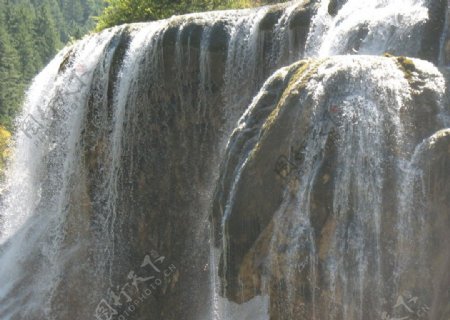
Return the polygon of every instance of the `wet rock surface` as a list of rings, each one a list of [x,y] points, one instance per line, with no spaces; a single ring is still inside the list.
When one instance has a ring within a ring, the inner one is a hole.
[[[232,300],[241,303],[261,294],[270,296],[270,319],[292,319],[300,313],[305,318],[357,319],[361,314],[366,319],[377,319],[382,315],[404,316],[404,312],[395,307],[401,297],[410,295],[417,304],[410,308],[417,318],[444,319],[449,307],[442,289],[450,287],[448,277],[442,273],[448,261],[446,243],[450,210],[445,183],[450,174],[447,167],[449,142],[447,130],[438,131],[444,124],[448,110],[448,100],[443,95],[444,80],[436,68],[417,60],[408,60],[415,69],[408,74],[396,58],[355,57],[351,58],[328,58],[322,61],[302,61],[277,73],[265,85],[232,137],[222,167],[213,207],[217,231],[223,238],[220,269],[223,294]],[[401,87],[393,86],[392,81],[398,81]]]
[[[355,56],[368,42],[374,29],[390,40],[378,45],[376,55],[389,51],[435,61],[442,25],[442,1],[429,1],[430,20],[412,20],[403,33],[402,25],[371,25],[367,20],[357,24],[334,49],[334,53],[355,55],[302,59],[318,38],[331,30],[311,34],[321,4],[316,1],[301,1],[251,10],[217,12],[174,17],[166,21],[122,26],[86,39],[70,48],[49,71],[48,86],[34,90],[25,110],[41,121],[51,137],[19,143],[19,151],[35,160],[31,197],[8,198],[11,212],[22,214],[23,204],[31,198],[36,201],[24,208],[35,213],[0,250],[0,277],[0,317],[15,319],[89,319],[102,307],[121,319],[238,319],[245,318],[226,309],[238,309],[260,296],[269,298],[255,308],[271,319],[374,319],[406,316],[397,306],[400,296],[417,317],[441,320],[448,316],[449,258],[444,246],[448,239],[448,151],[448,75],[439,73],[430,63],[405,57]],[[349,1],[331,1],[324,13],[337,18]],[[397,31],[405,37],[402,43],[392,40]],[[411,30],[419,32],[419,40],[406,37]],[[77,111],[61,119],[68,106]],[[88,62],[95,52],[97,61]]]

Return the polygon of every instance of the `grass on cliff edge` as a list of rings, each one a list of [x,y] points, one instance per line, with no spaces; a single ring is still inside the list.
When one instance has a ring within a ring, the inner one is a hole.
[[[106,0],[107,6],[102,13],[97,19],[96,31],[100,31],[106,28],[125,23],[151,21],[167,18],[176,15],[188,13],[225,9],[232,9],[249,8],[267,4],[284,2],[287,0]]]

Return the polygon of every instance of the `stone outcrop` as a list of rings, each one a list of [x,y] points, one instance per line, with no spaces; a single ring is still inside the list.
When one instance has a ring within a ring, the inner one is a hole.
[[[222,248],[220,270],[222,294],[240,304],[258,295],[270,296],[270,319],[293,319],[300,314],[309,320],[314,315],[320,319],[355,319],[362,315],[366,319],[379,319],[382,314],[402,316],[402,311],[394,307],[401,295],[414,294],[431,319],[445,319],[449,305],[444,288],[450,287],[449,278],[442,272],[448,265],[448,252],[445,248],[448,235],[450,205],[445,184],[450,173],[447,167],[449,152],[448,130],[439,131],[448,116],[448,100],[443,101],[443,79],[434,68],[420,61],[403,58],[339,57],[320,60],[306,60],[279,71],[267,82],[232,136],[223,164],[214,202],[213,211],[218,245]],[[411,308],[417,316],[426,314],[417,305]],[[339,270],[341,262],[345,270]]]

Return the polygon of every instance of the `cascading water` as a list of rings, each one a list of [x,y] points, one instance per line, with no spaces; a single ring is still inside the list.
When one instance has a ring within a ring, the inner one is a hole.
[[[92,70],[102,58],[105,48],[114,36],[114,29],[100,35],[92,37],[73,48],[73,67],[62,70],[64,56],[71,53],[70,49],[63,51],[55,59],[36,79],[29,92],[23,118],[18,119],[27,125],[27,131],[19,132],[16,138],[17,145],[12,166],[9,172],[7,184],[8,193],[3,203],[2,217],[5,221],[2,229],[1,300],[7,302],[0,305],[0,314],[7,320],[13,313],[24,318],[28,314],[35,314],[36,318],[43,318],[50,308],[48,302],[61,279],[62,268],[66,262],[65,257],[61,255],[68,221],[71,204],[70,195],[75,187],[76,176],[80,171],[78,160],[79,153],[78,140],[82,123],[83,106],[90,91],[93,77]],[[78,251],[75,245],[71,250]],[[70,253],[66,259],[71,260]],[[35,134],[30,139],[29,134]]]
[[[341,9],[334,16],[330,15],[330,1],[321,1],[317,14],[313,20],[312,33],[307,44],[307,52],[309,56],[327,56],[344,53],[357,54],[368,54],[379,55],[386,52],[397,55],[416,56],[421,49],[421,42],[411,40],[421,38],[423,28],[421,27],[429,17],[427,1],[414,0],[372,1],[350,0],[343,4]]]
[[[412,147],[418,143],[410,129],[418,119],[411,111],[423,93],[410,94],[411,83],[406,80],[395,59],[383,59],[366,56],[360,58],[340,57],[330,58],[317,64],[305,62],[301,65],[292,67],[288,88],[272,105],[275,109],[269,117],[259,115],[267,105],[255,105],[234,133],[228,150],[230,159],[237,157],[242,160],[225,161],[216,198],[215,213],[221,216],[221,208],[226,208],[223,216],[228,243],[223,249],[238,253],[224,256],[224,286],[235,288],[227,296],[236,301],[246,300],[260,290],[269,294],[278,305],[271,306],[274,314],[290,320],[300,313],[307,319],[348,319],[375,318],[391,307],[386,305],[408,290],[422,290],[421,299],[425,304],[428,276],[433,267],[418,268],[417,253],[428,250],[420,242],[409,238],[409,247],[413,240],[416,248],[396,249],[394,243],[403,244],[405,232],[416,233],[425,228],[426,224],[407,225],[406,213],[422,221],[425,214],[405,196],[414,197],[414,192],[408,192],[411,170],[405,169],[404,164],[414,160]],[[438,105],[442,101],[444,82],[442,77],[430,64],[414,61],[418,71],[429,76],[427,86]],[[400,272],[391,265],[399,261],[391,256],[394,252],[408,257],[410,264]],[[425,274],[419,284],[404,283],[404,279],[419,270]],[[255,251],[265,247],[265,259],[258,257],[260,265],[255,266]],[[262,187],[271,181],[270,196]],[[255,176],[265,176],[262,182],[250,181]],[[253,229],[259,229],[258,237],[252,238]],[[439,123],[437,111],[433,122]],[[259,212],[259,216],[250,215],[249,212]],[[255,123],[254,118],[263,119]],[[244,290],[239,289],[239,282]]]
[[[445,299],[449,256],[441,243],[450,238],[446,234],[448,205],[438,172],[448,176],[444,153],[448,145],[445,79],[431,63],[403,58],[374,57],[384,53],[408,55],[437,62],[443,50],[444,21],[440,21],[444,1],[434,0],[321,1],[297,1],[257,9],[185,15],[162,21],[121,26],[88,37],[62,51],[35,80],[28,93],[22,116],[18,120],[15,151],[3,192],[0,219],[0,319],[259,319],[420,319],[447,319],[450,309]],[[372,55],[328,57],[337,54]],[[295,62],[306,56],[311,60]]]

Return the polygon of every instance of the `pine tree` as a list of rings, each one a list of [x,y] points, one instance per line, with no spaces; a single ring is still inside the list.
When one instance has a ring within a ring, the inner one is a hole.
[[[20,108],[25,89],[32,79],[54,56],[63,45],[74,38],[80,38],[95,26],[91,15],[99,15],[104,5],[104,0],[0,0],[0,123],[11,129],[12,119]]]
[[[36,54],[34,43],[33,22],[35,18],[33,7],[30,5],[23,4],[19,5],[9,5],[6,12],[7,18],[7,24],[10,34],[13,35],[12,42],[19,56],[20,66],[20,71],[25,82],[26,82],[33,78],[36,73],[42,66],[42,62],[38,54]]]
[[[22,96],[23,87],[23,83],[18,69],[20,65],[18,54],[12,45],[9,36],[4,27],[3,18],[0,16],[0,123],[1,123],[7,126],[11,126],[12,118],[19,107]]]
[[[35,49],[40,57],[40,61],[43,65],[47,64],[61,46],[61,44],[55,24],[55,21],[52,19],[51,12],[48,1],[36,9],[37,11],[36,19],[34,22],[34,29]]]

